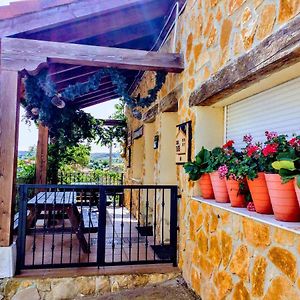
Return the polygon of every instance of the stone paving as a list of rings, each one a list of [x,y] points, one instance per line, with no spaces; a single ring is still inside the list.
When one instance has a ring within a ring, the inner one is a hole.
[[[184,300],[188,300],[201,299],[195,295],[192,290],[189,289],[186,284],[182,278],[178,278],[166,282],[150,286],[121,291],[116,293],[111,293],[96,297],[81,297],[75,299],[94,300],[133,300],[131,299],[140,300],[178,300],[176,299]]]

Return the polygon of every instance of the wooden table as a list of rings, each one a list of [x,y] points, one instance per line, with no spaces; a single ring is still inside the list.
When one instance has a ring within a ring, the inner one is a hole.
[[[34,197],[28,201],[27,206],[30,212],[27,218],[27,227],[30,228],[34,227],[37,221],[38,217],[41,213],[43,211],[48,214],[48,222],[47,227],[51,226],[51,218],[52,213],[56,211],[59,212],[63,211],[63,219],[66,212],[71,224],[72,230],[76,235],[79,241],[81,247],[84,253],[90,253],[89,247],[84,235],[84,223],[81,219],[81,216],[76,205],[76,192],[40,192]],[[52,225],[55,229],[55,224]]]

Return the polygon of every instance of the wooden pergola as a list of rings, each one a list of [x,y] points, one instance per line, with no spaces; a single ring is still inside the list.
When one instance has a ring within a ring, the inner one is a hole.
[[[19,111],[21,92],[21,80],[25,73],[35,75],[43,68],[47,68],[51,78],[55,83],[59,92],[77,82],[86,82],[90,76],[102,68],[119,68],[126,77],[130,92],[132,92],[140,75],[140,71],[154,71],[163,70],[167,72],[181,73],[185,67],[181,54],[171,53],[161,53],[156,51],[163,40],[170,26],[166,21],[168,15],[172,10],[175,1],[171,0],[162,1],[158,0],[56,0],[52,1],[42,0],[26,0],[10,4],[6,7],[0,7],[0,35],[1,39],[0,66],[0,217],[0,247],[10,246],[12,239],[12,222],[18,146]],[[78,107],[83,108],[108,101],[116,98],[115,87],[108,76],[102,81],[98,90],[75,99],[74,104]],[[39,138],[37,158],[38,175],[43,174],[48,144],[48,129],[39,125]],[[179,1],[181,8],[185,1]],[[41,175],[40,182],[44,180]]]

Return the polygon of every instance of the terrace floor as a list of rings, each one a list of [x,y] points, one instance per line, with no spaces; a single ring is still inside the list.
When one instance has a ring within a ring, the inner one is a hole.
[[[71,263],[92,263],[97,261],[97,231],[86,232],[84,235],[87,242],[90,246],[90,253],[84,253],[81,248],[75,233],[70,232],[66,233],[63,229],[71,226],[67,218],[61,220],[57,220],[55,226],[55,232],[50,230],[48,233],[32,234],[26,236],[25,265],[43,265],[43,266],[56,264]],[[160,260],[150,246],[155,244],[153,236],[142,236],[137,230],[137,220],[131,216],[128,210],[124,207],[118,207],[108,206],[106,212],[106,228],[105,263],[115,263],[135,261]],[[83,216],[85,225],[91,222],[98,224],[98,212],[95,206],[91,211],[91,218],[88,217],[88,213],[83,211]],[[42,231],[45,220],[38,220],[36,229]]]

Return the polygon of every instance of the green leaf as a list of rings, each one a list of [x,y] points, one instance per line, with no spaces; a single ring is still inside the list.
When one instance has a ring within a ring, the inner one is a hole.
[[[295,153],[291,151],[289,152],[283,152],[278,154],[277,157],[276,157],[278,161],[294,161],[298,159]]]
[[[291,171],[295,170],[294,162],[289,160],[282,160],[280,161],[276,161],[272,163],[272,167],[277,170],[284,169],[286,169]]]
[[[296,182],[299,189],[300,187],[300,175],[297,175],[296,178]]]

